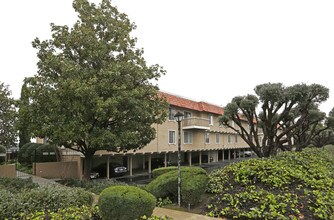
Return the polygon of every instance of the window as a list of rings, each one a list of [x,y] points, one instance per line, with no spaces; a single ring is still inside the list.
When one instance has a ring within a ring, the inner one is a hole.
[[[169,135],[168,138],[169,144],[175,144],[175,131],[169,131]]]
[[[231,136],[232,135],[228,134],[228,142],[230,145],[231,141]]]
[[[191,112],[184,111],[184,118],[191,118]]]
[[[192,142],[192,133],[189,131],[184,131],[184,144],[191,144]]]
[[[207,132],[205,134],[205,143],[208,144],[210,143],[210,134],[211,133]]]
[[[215,140],[216,138],[216,144],[219,144],[220,142],[220,134],[218,133],[217,132],[215,136],[216,136]]]
[[[175,120],[174,116],[175,114],[175,113],[174,109],[170,108],[169,109],[169,120]]]
[[[208,116],[209,121],[209,125],[213,125],[213,115],[209,114],[209,118]]]
[[[235,137],[235,143],[238,143],[238,134],[236,134]]]

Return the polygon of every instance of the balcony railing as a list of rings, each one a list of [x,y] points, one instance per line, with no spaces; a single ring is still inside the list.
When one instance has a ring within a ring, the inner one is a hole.
[[[184,118],[182,122],[182,127],[184,130],[189,129],[195,129],[206,130],[210,130],[209,121],[209,119],[203,118]]]

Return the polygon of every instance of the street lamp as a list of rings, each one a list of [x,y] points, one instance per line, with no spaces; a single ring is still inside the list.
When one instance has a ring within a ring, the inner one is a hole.
[[[181,206],[181,170],[180,166],[181,162],[181,122],[183,118],[184,114],[180,112],[177,112],[174,116],[175,119],[178,123],[178,205]]]

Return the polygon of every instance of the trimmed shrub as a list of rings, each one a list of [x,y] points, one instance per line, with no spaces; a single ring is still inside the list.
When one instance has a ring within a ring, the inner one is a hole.
[[[207,172],[203,169],[198,167],[183,167],[181,170],[181,200],[183,204],[189,204],[193,205],[199,202],[201,196],[205,191],[208,180]],[[177,191],[178,169],[174,170],[164,173],[159,176],[146,186],[146,190],[153,194],[157,198],[166,198],[168,197],[174,200],[178,199],[177,198]]]
[[[0,188],[3,188],[13,193],[16,193],[26,189],[30,189],[37,188],[38,186],[38,184],[34,183],[31,178],[26,179],[14,178],[7,178],[4,177],[0,178]]]
[[[35,162],[38,162],[36,161],[35,160],[35,156],[37,156],[37,148],[43,144],[35,143],[30,143],[28,148],[26,150],[24,154],[23,153],[23,158],[26,163],[30,165]]]
[[[39,211],[27,214],[23,213],[21,214],[21,218],[24,219],[34,219],[38,220],[43,219],[52,219],[73,220],[82,220],[91,219],[98,220],[102,219],[99,214],[98,208],[97,206],[93,207],[86,206],[83,206],[79,207],[72,207],[59,209],[55,212],[51,211],[51,212],[46,210],[44,211]]]
[[[155,169],[152,171],[154,179],[161,175],[168,172],[176,170],[178,170],[178,167],[176,166],[169,166],[171,167],[166,167]],[[205,170],[199,167],[195,167],[181,166],[181,172],[185,172],[190,171],[194,174],[205,174],[206,176],[207,172]]]
[[[27,164],[32,160],[28,157],[27,153],[27,149],[34,143],[28,143],[24,144],[19,150],[18,155],[18,161],[23,164]]]
[[[75,205],[79,207],[85,205],[91,205],[93,201],[93,195],[90,193],[78,188],[69,188],[53,185],[47,185],[49,186],[35,188],[31,190],[25,190],[15,194],[3,189],[4,190],[0,190],[2,198],[0,201],[0,212],[2,218],[10,218],[19,217],[21,213],[32,213],[40,211],[47,210],[51,212],[55,212],[61,208],[66,208]]]
[[[133,186],[112,186],[103,190],[101,193],[99,198],[98,205],[100,209],[100,213],[103,219],[106,220],[115,219],[127,220],[140,219],[141,216],[151,216],[155,207],[156,201],[155,197],[151,194],[137,187]]]
[[[58,181],[63,185],[71,187],[78,187],[83,188],[95,194],[99,194],[105,189],[111,186],[120,185],[127,185],[126,183],[118,181],[111,179],[107,180],[107,179],[95,181],[89,180],[85,180],[69,179],[65,179],[65,180]]]

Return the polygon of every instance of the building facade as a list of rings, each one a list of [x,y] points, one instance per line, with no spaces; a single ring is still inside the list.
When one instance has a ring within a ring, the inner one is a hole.
[[[184,113],[184,117],[181,123],[181,161],[182,165],[196,165],[233,159],[240,156],[242,151],[249,150],[249,147],[239,135],[231,129],[221,126],[219,122],[219,117],[225,112],[222,107],[204,102],[197,102],[189,99],[163,92],[159,92],[161,96],[165,97],[167,102],[169,103],[168,116],[163,124],[157,124],[153,125],[156,130],[156,138],[149,144],[143,148],[138,150],[132,150],[125,153],[121,153],[102,151],[95,152],[94,162],[93,167],[103,163],[117,162],[127,167],[130,175],[137,171],[142,171],[150,173],[154,168],[164,166],[177,164],[178,142],[178,124],[173,116],[178,112]]]

